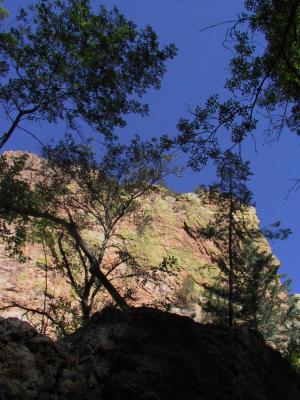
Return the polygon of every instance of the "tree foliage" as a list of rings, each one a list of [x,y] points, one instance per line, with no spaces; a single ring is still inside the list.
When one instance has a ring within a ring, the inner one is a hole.
[[[226,137],[225,142],[228,150],[232,149],[243,141],[247,134],[252,134],[256,127],[257,121],[251,117],[248,106],[241,104],[238,100],[232,99],[225,101],[221,101],[219,95],[213,95],[208,98],[204,106],[197,106],[193,112],[190,118],[181,118],[177,125],[178,131],[178,135],[174,142],[185,152],[189,154],[188,164],[193,170],[199,171],[206,165],[208,161],[218,159],[225,150],[221,148],[223,144],[220,140],[220,131]]]
[[[122,245],[122,237],[118,234],[117,227],[121,219],[139,211],[139,200],[155,184],[160,181],[169,170],[168,164],[169,158],[162,146],[156,142],[142,142],[137,138],[133,139],[129,146],[111,142],[107,143],[99,162],[89,144],[78,144],[70,137],[53,147],[45,147],[44,154],[48,159],[40,159],[33,164],[28,154],[22,154],[11,159],[8,154],[1,157],[0,164],[1,175],[0,186],[0,207],[2,236],[14,254],[22,255],[22,247],[33,235],[43,237],[51,250],[54,261],[70,282],[79,300],[84,320],[88,319],[97,293],[104,288],[120,308],[128,307],[125,298],[110,281],[110,276],[123,262],[133,269],[139,266]],[[95,241],[87,239],[86,232],[93,228],[98,230],[99,234]],[[114,249],[115,258],[107,265],[106,255],[108,248]]]
[[[9,15],[7,9],[6,10],[3,6],[3,0],[1,0],[0,3],[0,20],[3,20],[4,19]]]
[[[291,311],[288,319],[286,324],[289,340],[288,346],[284,350],[284,354],[290,363],[296,370],[300,371],[300,308],[299,295],[291,295],[290,297]]]
[[[0,149],[6,143],[17,128],[22,128],[21,122],[25,120],[36,121],[44,120],[53,124],[60,120],[65,121],[70,128],[77,129],[82,121],[86,123],[93,129],[111,138],[115,126],[125,126],[124,115],[132,112],[144,115],[148,110],[148,106],[140,102],[140,98],[149,87],[159,88],[161,79],[166,70],[165,61],[175,56],[176,50],[173,44],[160,49],[156,34],[150,26],[139,30],[134,23],[128,20],[115,8],[110,12],[102,5],[95,14],[89,0],[40,0],[27,8],[22,8],[15,24],[9,31],[6,40],[1,40],[0,51],[2,80],[0,87],[1,106],[9,121],[9,126],[0,139]]]
[[[272,254],[268,253],[252,243],[246,243],[241,251],[240,258],[240,280],[241,284],[238,302],[240,307],[240,321],[249,327],[260,332],[267,342],[277,345],[278,349],[289,341],[289,337],[287,337],[287,323],[292,320],[291,315],[294,306],[292,304],[289,297],[290,289],[290,280],[285,280],[284,276],[279,274],[280,265]]]
[[[218,262],[222,275],[221,280],[224,284],[220,284],[218,288],[212,286],[211,291],[219,291],[218,297],[224,299],[220,302],[225,302],[227,311],[225,317],[227,324],[232,327],[236,320],[235,310],[240,283],[238,280],[238,260],[242,243],[253,233],[253,224],[250,219],[249,210],[251,203],[251,194],[246,185],[250,175],[249,164],[242,161],[239,156],[231,152],[227,152],[216,160],[218,181],[215,185],[211,186],[209,195],[215,206],[215,210],[213,219],[206,228],[202,229],[202,235],[213,240],[219,249],[221,254]],[[218,314],[221,310],[215,310]],[[224,297],[224,289],[226,293]]]
[[[222,152],[240,145],[247,136],[253,135],[261,117],[259,111],[263,111],[269,122],[268,132],[271,139],[278,136],[286,126],[299,133],[300,108],[299,103],[299,80],[300,76],[299,65],[300,43],[299,39],[300,25],[300,0],[246,0],[245,9],[237,18],[232,27],[228,29],[224,44],[229,47],[233,47],[233,54],[229,67],[230,75],[225,84],[227,99],[221,99],[219,94],[215,94],[209,97],[203,106],[198,106],[192,111],[190,118],[181,118],[177,126],[179,132],[176,142],[184,151],[190,153],[189,164],[194,170],[199,170],[207,163],[210,158],[215,158]]]
[[[296,0],[247,0],[245,4],[245,12],[241,14],[235,26],[230,29],[230,36],[234,41],[235,54],[230,63],[231,76],[228,80],[226,86],[249,106],[251,115],[256,107],[263,108],[270,118],[270,127],[280,133],[285,125],[299,133],[299,115],[300,53],[300,2]]]
[[[261,332],[266,340],[276,341],[283,333],[286,320],[290,310],[288,295],[288,282],[281,281],[278,272],[279,266],[272,254],[262,249],[267,246],[264,238],[265,234],[269,239],[285,239],[291,232],[287,229],[281,229],[278,222],[265,229],[260,229],[251,211],[252,197],[247,185],[251,172],[248,163],[242,161],[240,156],[231,152],[227,152],[216,161],[218,181],[215,185],[211,186],[208,195],[214,207],[214,214],[208,226],[201,231],[202,235],[213,240],[220,253],[215,260],[220,269],[220,274],[216,277],[211,285],[206,285],[208,300],[205,309],[218,321],[230,326],[242,323]]]
[[[244,325],[261,333],[265,340],[289,357],[295,357],[297,348],[299,344],[299,307],[290,294],[290,280],[285,280],[284,276],[279,274],[280,265],[273,255],[262,250],[257,245],[249,241],[240,245],[240,250],[236,262],[233,279],[234,293],[233,297],[234,323]],[[207,303],[205,305],[205,309],[216,323],[228,324],[228,298],[229,294],[228,281],[228,272],[222,268],[222,273],[214,278],[212,284],[206,286]]]

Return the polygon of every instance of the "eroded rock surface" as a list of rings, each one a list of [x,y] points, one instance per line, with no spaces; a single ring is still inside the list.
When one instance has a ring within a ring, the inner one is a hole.
[[[300,377],[277,352],[266,346],[261,338],[256,334],[241,328],[232,330],[208,325],[201,325],[188,318],[148,308],[137,308],[123,312],[113,309],[108,309],[94,315],[88,325],[61,341],[53,342],[48,338],[40,335],[28,324],[15,319],[0,320],[0,399],[29,400],[35,399],[74,400],[195,400],[225,399],[248,400],[295,400],[300,398]]]
[[[123,296],[127,296],[131,305],[164,308],[168,306],[185,307],[193,303],[190,313],[194,313],[196,320],[203,322],[201,307],[201,298],[205,284],[209,283],[213,276],[220,273],[217,260],[220,254],[220,249],[212,239],[202,237],[201,229],[207,225],[214,214],[216,206],[205,191],[195,193],[177,194],[163,187],[153,186],[149,192],[139,199],[140,208],[138,212],[121,219],[116,229],[116,234],[105,254],[101,269],[113,279],[116,287]],[[0,308],[2,317],[17,317],[27,320],[26,309],[44,310],[45,303],[49,311],[57,298],[59,298],[77,308],[79,299],[74,300],[74,291],[68,283],[64,273],[59,272],[51,249],[44,249],[40,242],[27,243],[24,253],[23,263],[11,258],[5,245],[0,240]],[[26,167],[20,177],[30,185],[34,185],[43,176],[39,172],[42,168],[43,160],[33,153],[27,153]],[[92,219],[81,234],[91,247],[102,245],[103,231]],[[117,269],[110,271],[117,259],[113,249],[114,244],[128,252],[138,261],[139,267],[133,270],[129,263],[121,263]],[[184,285],[185,278],[191,278],[193,282],[189,300],[180,298],[179,294]],[[93,311],[99,310],[112,300],[105,292],[98,297]],[[258,228],[259,222],[254,208],[249,208],[247,220],[254,228]],[[21,152],[7,152],[6,156],[11,164],[17,157],[26,154]],[[166,271],[158,270],[165,259],[175,261]],[[271,251],[266,240],[262,238],[261,247]],[[30,313],[30,320],[40,325],[40,318],[36,318]],[[14,303],[22,307],[11,307]]]

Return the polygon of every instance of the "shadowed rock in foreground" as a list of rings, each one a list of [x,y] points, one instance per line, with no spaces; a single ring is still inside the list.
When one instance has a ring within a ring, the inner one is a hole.
[[[177,400],[212,399],[291,400],[300,398],[300,378],[281,357],[279,353],[266,346],[259,336],[244,329],[229,330],[224,328],[198,324],[191,319],[148,308],[137,308],[123,312],[113,309],[109,309],[94,315],[88,325],[61,341],[53,342],[49,339],[40,335],[28,324],[15,319],[0,320],[0,399],[86,400]]]

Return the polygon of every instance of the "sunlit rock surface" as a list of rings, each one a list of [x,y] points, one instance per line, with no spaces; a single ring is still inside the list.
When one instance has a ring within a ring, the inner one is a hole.
[[[200,233],[200,229],[206,226],[214,212],[214,205],[210,203],[208,196],[204,192],[181,194],[177,194],[163,187],[153,187],[151,191],[141,199],[141,212],[121,220],[117,230],[126,243],[126,249],[132,253],[144,267],[150,269],[156,267],[161,263],[164,257],[177,260],[177,266],[174,275],[162,275],[157,285],[151,279],[145,280],[143,287],[133,277],[126,284],[132,291],[134,299],[132,304],[160,307],[167,304],[179,306],[177,294],[187,276],[192,277],[195,283],[194,293],[195,303],[191,313],[196,315],[196,319],[201,320],[201,310],[195,305],[201,303],[201,291],[204,283],[210,282],[211,277],[219,273],[216,258],[220,251],[215,245],[214,240],[206,240]],[[45,266],[45,257],[41,246],[34,244],[28,244],[25,250],[26,262],[22,263],[9,257],[4,245],[0,243],[0,307],[8,305],[12,302],[17,302],[27,307],[42,309],[45,300],[44,295],[47,284],[47,292],[56,296],[64,296],[71,302],[74,294],[64,278],[49,269],[46,283],[44,269],[36,266]],[[34,182],[37,178],[41,159],[33,154],[29,154],[27,162],[27,173],[21,178],[29,182]],[[98,225],[84,233],[86,240],[94,245],[101,244],[101,232]],[[5,318],[10,316],[27,319],[23,311],[16,308],[10,308],[0,313]],[[259,222],[254,208],[250,208],[248,218],[250,223],[257,227]],[[112,255],[108,252],[102,268],[104,272],[110,268]],[[122,293],[124,286],[124,280],[115,279],[114,283]],[[7,156],[13,161],[14,157],[23,153],[15,152],[7,152]],[[112,299],[104,295],[101,300],[103,306]],[[126,265],[120,265],[121,273],[126,276]],[[262,239],[261,246],[270,250],[266,241]],[[48,253],[48,263],[52,256]]]

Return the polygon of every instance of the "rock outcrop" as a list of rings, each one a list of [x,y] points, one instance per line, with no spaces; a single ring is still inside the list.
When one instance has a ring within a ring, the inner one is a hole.
[[[210,325],[201,325],[188,318],[166,313],[156,309],[136,308],[123,312],[113,309],[108,309],[94,315],[88,324],[73,334],[58,342],[53,342],[48,338],[41,336],[27,323],[14,319],[0,319],[0,398],[7,400],[97,400],[219,400],[298,400],[300,396],[300,377],[278,353],[265,345],[262,339],[254,333],[242,328],[228,329]]]
[[[134,305],[158,306],[168,303],[176,305],[176,297],[186,277],[191,277],[195,283],[194,293],[196,297],[195,303],[199,303],[202,285],[207,282],[219,272],[215,259],[219,251],[212,240],[205,239],[199,233],[200,229],[206,226],[213,214],[214,207],[203,193],[176,194],[165,188],[159,187],[153,187],[152,191],[140,199],[141,203],[141,212],[121,220],[118,227],[118,233],[126,243],[127,248],[139,261],[146,268],[157,267],[165,257],[176,260],[178,268],[172,276],[163,276],[159,281],[159,285],[153,283],[151,279],[145,281],[142,289],[131,277],[129,285],[134,295]],[[55,270],[52,274],[50,266],[46,284],[45,277],[45,259],[41,245],[35,244],[28,244],[25,250],[26,262],[21,263],[9,257],[3,246],[0,242],[0,308],[15,302],[30,308],[42,309],[44,301],[44,294],[47,286],[47,293],[56,297],[63,296],[72,301],[73,292],[65,277],[61,277]],[[21,178],[30,183],[36,181],[41,160],[35,155],[29,153],[27,162],[26,173]],[[96,227],[85,232],[87,241],[92,244],[100,244],[102,232]],[[2,312],[2,316],[7,317],[11,316],[22,318],[24,311],[16,308],[9,308]],[[256,228],[259,222],[254,209],[250,208],[249,217]],[[9,152],[7,157],[12,160],[21,153]],[[105,268],[110,266],[108,253],[108,261],[101,266],[106,273]],[[199,309],[191,310],[199,317]],[[263,245],[268,246],[266,240]],[[121,290],[124,285],[121,281]],[[126,270],[125,264],[122,270]]]

